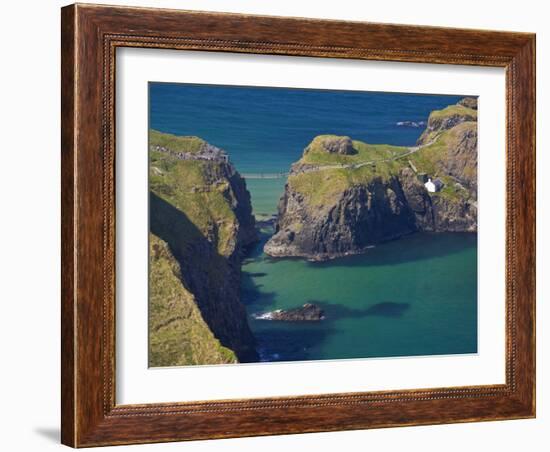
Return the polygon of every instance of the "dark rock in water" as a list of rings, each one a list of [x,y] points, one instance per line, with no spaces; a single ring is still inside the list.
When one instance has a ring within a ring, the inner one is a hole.
[[[324,319],[324,311],[317,305],[310,303],[306,303],[301,307],[285,310],[281,309],[265,313],[255,315],[254,317],[259,320],[284,321],[296,322],[299,321],[319,321]]]

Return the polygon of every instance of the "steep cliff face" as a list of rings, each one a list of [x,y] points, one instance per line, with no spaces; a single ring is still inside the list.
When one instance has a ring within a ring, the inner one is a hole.
[[[222,346],[212,333],[205,321],[198,307],[195,297],[183,283],[180,266],[172,254],[167,244],[156,236],[150,233],[149,246],[150,265],[149,284],[150,295],[149,306],[149,365],[153,367],[176,366],[194,364],[206,364],[233,363],[237,361],[237,357],[233,351]]]
[[[398,178],[394,177],[386,181],[376,177],[364,184],[352,185],[345,188],[333,197],[329,202],[316,205],[310,204],[311,199],[304,193],[296,190],[292,182],[287,184],[284,195],[279,206],[279,218],[276,225],[276,233],[265,246],[265,252],[272,256],[298,256],[320,260],[362,252],[372,244],[407,234],[415,230],[415,218],[407,204],[406,198]]]
[[[363,252],[372,245],[417,231],[434,231],[473,232],[477,230],[477,114],[474,109],[459,104],[431,114],[419,146],[411,148],[383,145],[372,145],[344,137],[324,136],[316,137],[305,150],[301,159],[292,166],[284,194],[280,201],[276,232],[264,247],[265,252],[273,257],[298,256],[314,260],[323,260]],[[424,184],[429,179],[437,180],[443,189],[430,193]]]
[[[240,266],[243,250],[257,239],[251,207],[250,198],[245,182],[232,165],[224,152],[196,137],[180,137],[152,132],[150,136],[150,231],[167,244],[180,269],[181,284],[192,296],[206,325],[222,346],[234,352],[239,361],[248,361],[257,359],[254,339],[248,325],[246,311],[240,300]],[[155,293],[150,293],[150,300],[155,299]],[[156,264],[151,258],[151,267]]]

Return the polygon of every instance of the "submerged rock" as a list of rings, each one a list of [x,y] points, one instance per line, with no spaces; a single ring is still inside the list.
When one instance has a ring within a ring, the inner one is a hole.
[[[280,309],[273,311],[255,315],[254,317],[259,320],[284,321],[296,322],[297,321],[319,321],[324,319],[324,311],[318,306],[312,303],[306,303],[301,307],[285,310]]]

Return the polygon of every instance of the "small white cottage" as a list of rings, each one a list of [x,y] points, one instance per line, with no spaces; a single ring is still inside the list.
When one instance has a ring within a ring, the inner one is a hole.
[[[438,192],[442,189],[444,185],[442,181],[439,179],[434,180],[433,182],[431,178],[428,178],[428,181],[424,184],[427,190],[432,193]]]

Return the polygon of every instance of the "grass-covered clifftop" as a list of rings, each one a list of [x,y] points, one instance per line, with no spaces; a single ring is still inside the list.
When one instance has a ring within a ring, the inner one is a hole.
[[[169,202],[180,210],[184,211],[190,222],[206,237],[214,244],[220,255],[229,256],[235,251],[237,237],[240,229],[244,232],[253,222],[250,208],[246,205],[250,200],[244,184],[232,166],[223,159],[200,159],[201,153],[208,145],[205,141],[197,137],[182,137],[150,131],[150,161],[149,182],[150,190]],[[173,153],[186,153],[190,154],[188,159],[179,158]],[[241,199],[236,195],[235,191],[244,188]],[[240,211],[244,214],[241,218],[236,218]],[[240,183],[237,188],[234,183]],[[156,150],[160,147],[165,150]]]
[[[235,230],[237,226],[236,216],[224,196],[224,192],[229,189],[229,181],[221,179],[217,182],[210,182],[207,175],[211,170],[212,163],[204,161],[180,161],[173,157],[159,152],[150,151],[150,177],[149,182],[150,190],[184,212],[190,221],[200,232],[204,236],[209,238],[221,255],[228,256],[234,251],[235,243]],[[182,242],[194,239],[192,234],[186,234],[181,237]],[[215,231],[211,228],[216,225]]]
[[[435,196],[468,198],[472,195],[469,190],[460,188],[456,183],[475,180],[477,173],[477,157],[464,159],[463,166],[455,175],[448,172],[449,161],[458,156],[453,155],[468,134],[477,134],[477,122],[469,121],[460,124],[448,130],[439,131],[434,141],[418,149],[381,144],[370,144],[355,140],[351,141],[358,153],[351,155],[328,154],[318,143],[323,140],[339,138],[334,136],[320,136],[315,138],[305,151],[303,156],[295,165],[296,170],[291,173],[288,180],[289,186],[309,199],[312,205],[319,206],[326,205],[343,191],[355,185],[367,184],[376,179],[385,182],[396,176],[406,167],[419,174],[426,174],[433,178],[440,178],[445,184],[441,191],[433,194]],[[299,170],[307,167],[305,171]]]
[[[324,135],[315,137],[305,150],[300,160],[293,164],[279,208],[279,216],[276,233],[264,248],[266,252],[274,256],[303,256],[315,259],[323,259],[362,251],[372,244],[418,230],[447,231],[473,231],[477,229],[477,112],[471,99],[466,105],[458,104],[431,113],[427,127],[416,146],[407,147],[367,143],[342,136]],[[424,184],[428,178],[444,183],[441,190],[429,194]]]
[[[188,305],[193,300],[208,329],[224,348],[218,350],[214,344],[208,348],[213,354],[209,361],[227,362],[233,359],[226,353],[227,349],[241,360],[255,359],[254,340],[249,328],[244,307],[240,302],[240,260],[243,249],[255,240],[256,236],[249,195],[244,180],[240,177],[224,152],[197,137],[183,137],[151,131],[149,141],[150,232],[165,243],[180,269],[176,278],[169,272],[160,268],[166,260],[151,259],[150,280],[150,308],[153,313],[159,306],[158,300],[164,296],[165,285],[174,288],[178,279],[183,290],[189,294],[186,298]],[[151,342],[150,354],[165,365],[183,365],[169,364],[175,355],[189,360],[188,364],[196,363],[185,350],[185,343],[194,343],[205,335],[199,327],[186,335],[181,327],[156,335],[156,342]],[[156,317],[151,317],[151,328],[171,319],[170,309],[161,309]],[[175,344],[181,339],[181,349],[179,355]]]
[[[181,136],[164,133],[151,129],[149,132],[149,142],[150,146],[158,146],[167,148],[175,152],[180,152],[180,151],[192,153],[197,153],[206,145],[206,141],[199,137],[193,136]]]

